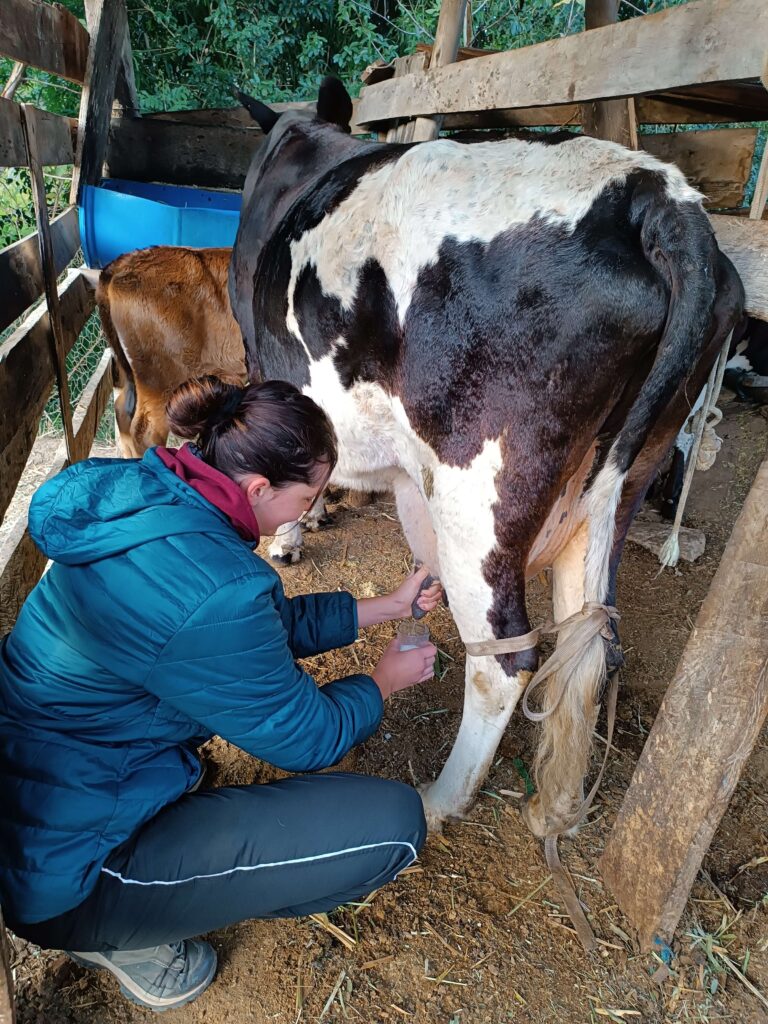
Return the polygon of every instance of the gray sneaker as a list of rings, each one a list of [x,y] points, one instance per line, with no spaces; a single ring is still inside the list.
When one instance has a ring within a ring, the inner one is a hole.
[[[122,993],[131,1001],[159,1012],[181,1006],[196,999],[211,983],[216,973],[217,957],[213,947],[206,942],[188,940],[177,943],[130,951],[116,951],[108,953],[68,951],[68,955],[78,964],[93,969],[106,969],[118,979]]]

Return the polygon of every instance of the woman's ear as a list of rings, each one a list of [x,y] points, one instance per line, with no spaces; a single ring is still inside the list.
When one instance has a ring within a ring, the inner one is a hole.
[[[252,507],[254,507],[264,500],[265,495],[271,488],[269,480],[261,474],[254,474],[247,477],[241,481],[240,486],[245,492],[247,498]]]

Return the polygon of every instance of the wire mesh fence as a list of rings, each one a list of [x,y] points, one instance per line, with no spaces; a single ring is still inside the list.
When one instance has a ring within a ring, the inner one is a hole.
[[[67,373],[73,410],[100,361],[106,345],[106,340],[103,333],[98,312],[94,311],[87,321],[66,359]],[[63,432],[58,389],[54,386],[51,396],[43,412],[38,432],[44,436],[60,436]],[[114,420],[112,398],[99,426],[95,438],[95,444],[114,444]]]

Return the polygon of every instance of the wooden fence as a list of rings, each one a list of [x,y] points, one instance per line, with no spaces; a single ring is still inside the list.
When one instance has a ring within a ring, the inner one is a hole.
[[[23,473],[37,435],[41,414],[56,382],[60,394],[64,439],[48,475],[88,455],[112,387],[111,358],[106,352],[86,386],[74,413],[71,408],[65,359],[94,308],[94,294],[72,264],[80,248],[76,200],[78,183],[100,179],[113,99],[116,93],[123,112],[137,108],[123,0],[85,0],[89,31],[65,8],[34,0],[3,0],[0,16],[0,54],[14,60],[18,69],[28,64],[82,85],[80,117],[77,121],[0,97],[0,168],[28,167],[35,206],[37,232],[0,251],[0,332],[23,316],[22,322],[0,346],[0,520],[4,516]],[[0,548],[0,634],[10,628],[23,601],[43,573],[46,561],[31,541],[23,515]],[[43,181],[44,165],[73,165],[72,203],[57,217],[49,221]],[[0,917],[0,1024],[10,1024],[15,1019],[7,942]],[[30,315],[23,315],[44,295],[46,299]]]

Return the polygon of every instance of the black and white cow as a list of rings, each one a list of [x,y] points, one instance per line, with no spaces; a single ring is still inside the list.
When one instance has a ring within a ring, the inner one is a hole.
[[[255,101],[248,106],[269,136],[250,167],[230,273],[230,292],[251,372],[292,381],[326,408],[339,435],[340,459],[333,479],[345,487],[394,491],[403,529],[415,557],[434,568],[444,583],[464,643],[514,637],[530,631],[524,584],[544,566],[553,566],[554,620],[563,621],[588,603],[613,604],[617,569],[629,522],[743,306],[742,286],[730,262],[719,252],[698,194],[677,169],[643,153],[578,135],[554,146],[519,139],[466,145],[447,140],[400,145],[365,142],[347,135],[351,103],[340,82],[324,81],[314,116],[295,111],[279,117]],[[580,799],[603,678],[621,660],[618,645],[596,636],[549,683],[543,706],[554,709],[544,723],[536,770],[538,794],[526,807],[526,821],[538,836],[561,828]],[[464,713],[456,743],[438,780],[423,795],[431,823],[466,812],[483,780],[505,727],[539,660],[535,647],[517,654],[467,656]]]

